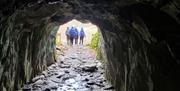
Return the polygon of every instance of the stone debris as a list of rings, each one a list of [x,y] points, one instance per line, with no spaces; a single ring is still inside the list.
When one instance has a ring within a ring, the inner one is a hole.
[[[96,64],[91,64],[89,65],[85,65],[81,66],[83,71],[90,72],[94,72],[99,69],[97,68]]]
[[[100,61],[96,60],[95,54],[91,53],[88,48],[83,46],[74,46],[66,50],[65,50],[63,55],[59,55],[59,58],[63,57],[64,60],[60,59],[60,61],[56,63],[49,66],[47,70],[43,71],[41,75],[37,76],[32,79],[32,83],[24,85],[24,91],[112,91],[113,87],[108,83],[107,82],[104,76],[104,70],[102,64],[101,65]]]

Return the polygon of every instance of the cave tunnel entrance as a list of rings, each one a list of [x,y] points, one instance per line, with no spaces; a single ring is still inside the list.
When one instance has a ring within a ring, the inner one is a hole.
[[[41,73],[33,78],[31,83],[25,85],[25,91],[30,88],[26,88],[26,87],[30,87],[33,91],[69,91],[96,91],[101,90],[112,91],[112,89],[114,89],[110,83],[106,80],[105,76],[104,63],[101,56],[102,56],[100,47],[101,43],[100,38],[102,38],[101,33],[99,27],[95,25],[88,20],[79,21],[75,19],[73,19],[69,21],[60,25],[59,24],[59,28],[57,28],[57,24],[53,29],[52,27],[52,31],[56,31],[56,29],[58,29],[55,35],[56,35],[55,40],[56,52],[55,54],[56,58],[56,62],[52,64],[45,70]],[[84,44],[80,43],[80,40],[82,28],[84,31]],[[70,34],[72,33],[76,33],[76,32],[71,32],[71,31],[76,28],[77,30],[77,35],[78,35],[77,44],[76,43],[76,36]],[[74,37],[72,45],[70,42],[72,40],[68,39],[67,39],[67,33],[68,33],[70,37]],[[42,85],[41,81],[46,84]],[[53,33],[49,33],[53,35],[55,34]],[[56,22],[51,22],[54,23]],[[43,73],[48,73],[46,74]]]
[[[79,86],[77,82],[74,78],[83,79],[82,82],[83,86],[91,91],[93,88],[110,90],[114,88],[117,91],[179,91],[179,72],[180,74],[179,65],[179,60],[176,60],[176,57],[179,58],[179,24],[175,20],[180,21],[175,18],[176,16],[167,15],[162,8],[157,8],[147,3],[147,4],[141,3],[145,0],[133,0],[138,2],[136,3],[131,3],[127,2],[127,5],[123,5],[126,0],[107,0],[113,3],[106,2],[106,0],[93,0],[90,2],[87,0],[59,0],[59,2],[45,3],[50,0],[39,0],[46,2],[30,3],[26,6],[19,9],[8,5],[14,5],[17,3],[11,4],[8,3],[6,8],[0,13],[1,19],[0,47],[1,51],[0,56],[0,88],[4,91],[13,91],[19,89],[21,89],[24,82],[38,84],[40,85],[33,87],[40,90],[39,86],[48,91],[58,89],[71,89]],[[81,46],[76,46],[70,47],[64,50],[58,50],[60,55],[59,59],[66,61],[59,61],[61,65],[55,63],[56,59],[56,55],[55,38],[60,39],[56,35],[58,31],[50,29],[58,26],[49,24],[49,17],[55,16],[59,17],[60,26],[73,19],[76,19],[82,22],[82,19],[88,20],[99,27],[101,31],[99,32],[102,36],[102,52],[104,55],[106,70],[105,68],[106,77],[114,86],[108,86],[108,85],[102,76],[104,69],[100,70],[102,65],[92,55],[88,55],[89,51],[81,51],[88,48]],[[95,61],[96,66],[92,65],[88,64],[83,66],[75,65],[80,63],[85,64],[89,61],[91,62]],[[169,44],[174,53],[170,54],[167,44]],[[14,9],[7,16],[5,12],[12,8]],[[16,4],[21,5],[20,0],[14,0],[20,2]],[[71,69],[75,72],[71,72],[67,69]],[[92,71],[98,74],[92,75]],[[80,73],[77,75],[71,75],[75,73]],[[99,78],[94,80],[88,78]],[[77,89],[84,89],[81,86]],[[85,61],[82,61],[87,58],[90,58]],[[167,43],[163,43],[164,39]],[[60,68],[65,70],[57,70]],[[49,77],[48,81],[44,81]],[[82,69],[84,73],[81,74]],[[106,85],[105,88],[102,83]],[[46,85],[48,84],[54,84],[52,85]],[[97,66],[99,67],[97,71]],[[86,73],[86,71],[91,71]]]

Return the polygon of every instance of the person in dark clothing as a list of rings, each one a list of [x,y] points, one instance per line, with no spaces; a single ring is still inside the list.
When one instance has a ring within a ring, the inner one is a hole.
[[[84,29],[82,27],[79,34],[80,38],[80,40],[79,44],[83,44],[83,41],[85,36]]]
[[[75,34],[74,33],[75,44],[78,44],[78,32],[77,28],[74,28]]]
[[[69,31],[70,39],[70,45],[73,45],[74,35],[74,27],[71,27]]]
[[[70,33],[69,35],[70,28],[68,26],[67,29],[65,33],[67,38],[67,45],[70,45]]]

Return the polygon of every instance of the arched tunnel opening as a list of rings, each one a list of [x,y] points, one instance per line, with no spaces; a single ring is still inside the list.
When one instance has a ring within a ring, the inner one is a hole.
[[[105,71],[103,65],[103,61],[101,55],[102,55],[100,49],[100,42],[101,44],[100,38],[102,38],[99,28],[88,20],[79,21],[75,19],[73,19],[62,25],[53,26],[51,29],[52,33],[49,35],[54,37],[55,42],[54,43],[55,46],[51,48],[53,55],[54,53],[54,58],[55,62],[50,64],[46,70],[44,70],[40,73],[34,77],[27,83],[24,85],[23,90],[26,91],[32,90],[35,91],[47,91],[51,90],[58,91],[68,91],[75,90],[79,91],[92,90],[96,91],[99,90],[110,90],[115,88],[105,79],[104,75]],[[83,36],[82,31],[84,32],[84,42],[82,42],[80,38]],[[53,23],[57,23],[57,21],[55,22],[51,22],[49,25],[52,25]],[[53,21],[54,18],[51,18],[51,21]],[[76,28],[77,32],[74,32]]]
[[[77,32],[76,34],[77,36],[77,45],[81,44],[82,45],[90,45],[93,37],[96,37],[94,36],[96,33],[100,33],[99,27],[93,24],[88,20],[83,20],[82,22],[75,19],[73,19],[64,24],[60,25],[56,35],[56,47],[65,46],[70,46],[70,35],[74,36],[73,35],[74,32],[70,32],[71,29],[72,31],[72,27],[76,28]],[[83,38],[83,43],[79,43],[81,42],[80,39],[81,35]],[[75,40],[74,40],[72,45],[75,44]],[[81,31],[82,29],[82,33]]]
[[[164,0],[127,0],[129,1],[121,0],[93,0],[89,1],[85,0],[39,0],[38,2],[34,0],[15,0],[11,2],[7,0],[2,0],[0,4],[0,53],[0,90],[5,91],[10,91],[23,90],[24,84],[31,84],[33,78],[45,70],[57,61],[55,55],[55,42],[57,30],[51,29],[57,27],[73,19],[76,19],[80,21],[88,20],[99,27],[101,36],[100,41],[100,51],[102,54],[102,58],[104,66],[105,77],[112,85],[113,90],[118,91],[179,91],[180,72],[179,55],[179,36],[180,22],[179,18],[180,8],[179,10],[180,4],[178,0],[171,0],[170,1]],[[97,90],[89,90],[93,91]]]

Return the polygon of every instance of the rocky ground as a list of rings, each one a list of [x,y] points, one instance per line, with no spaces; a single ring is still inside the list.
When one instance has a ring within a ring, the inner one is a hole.
[[[58,57],[58,62],[49,66],[47,70],[43,71],[41,74],[36,77],[32,79],[32,83],[28,84],[27,83],[24,87],[25,91],[112,91],[113,87],[108,83],[104,77],[104,70],[102,65],[99,60],[97,60],[94,52],[88,48],[84,46],[74,46],[70,47],[65,47],[65,50],[62,52],[57,52],[59,56]]]

